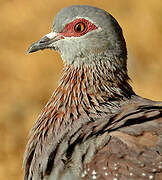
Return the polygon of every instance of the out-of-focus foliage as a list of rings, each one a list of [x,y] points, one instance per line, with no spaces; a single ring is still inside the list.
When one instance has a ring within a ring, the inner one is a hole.
[[[128,63],[129,67],[129,73],[133,81],[131,83],[135,91],[140,95],[157,100],[162,100],[162,0],[150,0],[144,1],[138,0],[134,1],[126,0],[122,1],[114,0],[86,0],[82,1],[78,0],[64,0],[60,1],[52,0],[45,0],[41,1],[37,0],[32,1],[10,0],[1,1],[0,12],[0,179],[6,179],[19,180],[23,178],[23,171],[22,166],[23,154],[29,130],[36,119],[40,111],[43,107],[56,87],[61,71],[63,65],[60,57],[57,52],[53,52],[48,50],[39,52],[26,56],[25,52],[30,44],[37,40],[46,33],[50,33],[53,18],[61,8],[74,4],[86,4],[100,7],[110,12],[118,21],[122,27],[127,42],[129,59]]]

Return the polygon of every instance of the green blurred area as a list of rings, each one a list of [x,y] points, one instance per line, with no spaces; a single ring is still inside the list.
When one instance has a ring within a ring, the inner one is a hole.
[[[59,2],[55,0],[45,0],[41,1],[37,0],[26,1],[16,0],[1,1],[0,12],[0,100],[0,179],[6,179],[19,180],[23,178],[23,171],[22,166],[23,154],[27,140],[28,133],[40,111],[46,103],[56,86],[63,66],[61,59],[57,52],[47,50],[38,52],[27,56],[25,53],[30,44],[37,40],[42,36],[51,31],[53,18],[60,9],[67,6],[75,4],[86,4],[100,7],[108,11],[116,18],[123,29],[124,35],[126,39],[128,50],[128,63],[129,73],[132,80],[131,83],[136,93],[142,96],[156,100],[162,100],[162,12],[162,0],[150,0],[144,1],[138,0],[134,1],[126,0],[121,1],[117,0],[86,0],[82,1],[76,0],[63,0]]]

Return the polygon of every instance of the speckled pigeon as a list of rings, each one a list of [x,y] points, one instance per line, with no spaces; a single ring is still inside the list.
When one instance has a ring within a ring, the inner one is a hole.
[[[127,72],[127,52],[126,45],[121,28],[116,20],[110,14],[103,10],[98,8],[84,5],[76,5],[62,9],[55,18],[52,31],[30,46],[28,53],[49,48],[59,52],[64,62],[64,67],[63,74],[58,87],[55,91],[40,115],[31,132],[29,141],[27,145],[24,157],[24,180],[79,180],[84,179],[88,180],[92,179],[105,180],[158,180],[162,179],[162,102],[157,102],[146,99],[136,95],[129,83],[129,78]]]

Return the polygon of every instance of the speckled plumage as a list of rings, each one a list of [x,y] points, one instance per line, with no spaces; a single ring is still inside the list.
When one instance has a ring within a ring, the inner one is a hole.
[[[140,97],[135,94],[128,82],[129,78],[127,72],[126,62],[127,58],[127,50],[122,31],[116,20],[109,14],[103,10],[94,7],[86,6],[73,6],[65,8],[56,16],[53,27],[53,32],[45,36],[30,47],[28,53],[42,49],[51,48],[59,51],[65,63],[63,74],[58,87],[55,91],[40,115],[31,132],[31,136],[28,143],[24,157],[24,167],[25,171],[24,176],[24,180],[47,180],[100,179],[112,179],[116,180],[120,179],[125,180],[129,178],[133,179],[147,179],[152,177],[157,180],[160,180],[162,173],[162,168],[159,168],[162,162],[162,103],[158,102],[154,102]],[[93,28],[75,36],[73,26],[68,33],[68,29],[64,30],[69,23],[82,20],[84,17]],[[140,163],[144,164],[144,168],[140,169]],[[150,161],[153,161],[154,165],[150,166]],[[154,169],[154,172],[150,172],[150,168]],[[150,156],[152,160],[145,158]]]

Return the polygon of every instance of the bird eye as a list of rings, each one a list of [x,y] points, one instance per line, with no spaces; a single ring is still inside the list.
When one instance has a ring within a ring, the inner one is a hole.
[[[78,22],[80,23],[77,23],[74,27],[75,32],[79,33],[84,31],[85,29],[85,24],[82,22]]]

